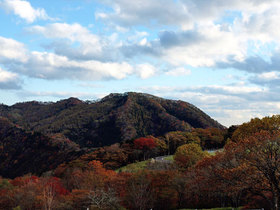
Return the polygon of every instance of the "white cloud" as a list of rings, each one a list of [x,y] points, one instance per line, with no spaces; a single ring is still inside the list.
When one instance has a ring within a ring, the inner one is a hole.
[[[96,18],[104,20],[104,21],[113,22],[120,25],[129,26],[146,25],[144,26],[165,25],[176,25],[185,30],[192,29],[196,23],[208,22],[212,22],[227,13],[224,11],[243,11],[249,15],[254,12],[258,11],[262,11],[268,7],[274,2],[278,3],[277,0],[268,0],[264,1],[260,0],[236,0],[232,1],[216,0],[207,1],[203,0],[181,0],[177,1],[167,0],[155,0],[151,1],[147,0],[137,0],[133,1],[127,0],[103,0],[99,2],[105,4],[113,8],[114,12],[96,12]]]
[[[142,41],[143,37],[147,37],[149,34],[148,32],[144,31],[135,31],[133,35],[130,35],[127,39],[128,41],[133,43],[134,42],[140,41],[138,40],[141,39]]]
[[[34,26],[29,28],[28,31],[33,32],[31,33],[41,34],[48,38],[64,38],[68,39],[73,42],[79,41],[77,42],[85,43],[98,44],[100,40],[98,36],[94,34],[90,33],[90,31],[86,28],[77,23],[72,24],[62,23],[54,23],[46,26]]]
[[[161,52],[163,59],[175,66],[186,65],[190,65],[194,67],[210,67],[215,66],[216,63],[221,62],[228,62],[228,57],[233,58],[238,61],[244,60],[246,56],[247,52],[247,41],[238,38],[239,34],[235,34],[231,31],[223,31],[220,25],[209,24],[201,26],[195,31],[190,31],[174,33],[167,35],[163,34],[160,38]]]
[[[47,38],[53,40],[52,44],[48,45],[47,48],[54,49],[55,53],[64,56],[66,56],[72,59],[85,60],[91,60],[95,59],[104,61],[105,60],[112,60],[112,56],[116,53],[116,48],[113,44],[116,37],[114,34],[108,37],[100,37],[97,35],[92,33],[86,28],[77,23],[72,24],[62,23],[55,23],[44,26],[34,26],[27,29],[30,33],[42,35]]]
[[[238,61],[242,61],[246,58],[248,45],[247,41],[232,31],[224,31],[221,25],[211,23],[206,25],[202,25],[194,30],[172,32],[174,31],[163,31],[159,34],[159,38],[155,38],[154,40],[148,42],[146,38],[141,41],[136,43],[123,45],[121,53],[122,52],[125,56],[130,57],[142,55],[147,57],[152,56],[157,59],[161,59],[166,62],[174,66],[179,67],[183,65],[189,65],[195,67],[213,67],[218,63],[226,63],[231,59]]]
[[[218,63],[229,63],[229,61],[243,62],[248,56],[250,45],[261,46],[266,43],[275,43],[280,47],[280,31],[277,27],[280,16],[280,2],[276,0],[236,0],[232,1],[214,0],[209,1],[201,0],[181,0],[177,1],[165,0],[157,0],[153,1],[143,0],[132,1],[124,0],[105,0],[100,2],[113,8],[113,12],[107,12],[97,13],[96,17],[110,24],[114,23],[125,27],[146,26],[150,27],[158,26],[158,30],[165,30],[166,26],[170,26],[175,30],[174,35],[175,40],[163,40],[164,36],[160,36],[151,41],[147,38],[130,43],[124,44],[123,52],[125,56],[132,57],[132,55],[161,56],[161,59],[177,66],[184,65],[190,65],[194,67],[213,67]],[[160,38],[161,46],[155,45]],[[259,48],[256,53],[261,53]],[[151,53],[152,52],[157,52],[157,54]]]
[[[255,87],[245,86],[246,85],[240,86],[227,86],[215,85],[211,85],[207,87],[212,90],[211,91],[217,90],[222,91],[223,94],[227,94],[231,95],[240,94],[240,95],[250,93],[260,93],[264,91],[262,88],[254,86]]]
[[[6,71],[0,68],[0,89],[19,89],[21,86],[21,82],[17,74]]]
[[[4,47],[0,49],[0,61],[9,71],[35,78],[40,78],[49,80],[64,79],[87,80],[92,81],[114,79],[120,80],[134,74],[137,75],[143,79],[153,76],[156,72],[156,68],[149,64],[133,64],[123,61],[101,61],[93,59],[85,60],[87,59],[73,59],[64,55],[59,55],[55,53],[33,51],[33,52],[26,50],[23,44],[12,39],[8,39],[0,36],[0,44]],[[66,25],[69,33],[66,35],[62,35],[57,31],[58,34],[53,33],[48,35],[55,37],[66,37],[72,40],[78,40],[82,42],[90,42],[94,43],[99,41],[94,40],[95,36],[89,33],[78,25],[74,25],[73,27]],[[77,33],[81,28],[81,36]],[[56,24],[55,29],[60,28]],[[39,27],[38,30],[45,29]]]
[[[250,9],[247,11],[243,11],[243,15],[236,23],[235,27],[238,32],[248,40],[258,41],[259,43],[276,42],[280,43],[279,41],[280,35],[280,30],[277,26],[279,21],[280,15],[280,1],[264,1],[264,3],[259,7],[255,9]]]
[[[33,77],[37,78],[48,79],[64,79],[64,78],[80,80],[92,80],[117,79],[122,79],[133,73],[133,68],[130,64],[123,62],[118,63],[114,62],[108,62],[104,63],[99,61],[77,61],[68,59],[66,56],[60,56],[52,53],[32,52],[29,57],[29,60],[24,63],[14,65],[10,67],[13,71]]]
[[[251,83],[263,86],[269,87],[270,89],[276,91],[274,92],[279,92],[280,84],[280,72],[271,71],[273,72],[268,72],[262,73],[258,75],[252,76],[249,79],[249,80]]]
[[[93,60],[118,62],[122,59],[121,54],[130,59],[134,56],[142,55],[147,57],[152,56],[157,59],[165,61],[174,66],[189,65],[193,67],[216,67],[218,63],[227,64],[233,62],[244,62],[248,56],[248,52],[249,42],[268,41],[278,41],[280,37],[280,32],[274,27],[277,23],[280,17],[280,3],[274,0],[263,1],[241,0],[226,2],[219,0],[213,0],[207,3],[202,0],[178,1],[167,4],[162,3],[162,1],[155,1],[139,0],[135,1],[119,0],[114,1],[106,0],[101,2],[113,6],[115,13],[103,13],[97,16],[102,19],[106,19],[117,24],[132,26],[137,25],[146,25],[148,21],[154,21],[160,25],[180,26],[181,30],[173,31],[161,31],[158,38],[148,39],[150,32],[134,30],[132,35],[116,44],[120,37],[115,35],[111,37],[101,37],[92,33],[86,28],[77,23],[72,24],[62,23],[50,24],[46,26],[35,26],[28,29],[31,33],[41,34],[47,38],[54,40],[51,44],[47,46],[48,50],[52,49],[56,54],[67,57],[74,60]],[[236,12],[228,23],[224,22],[223,18],[227,13]],[[175,12],[177,19],[168,14]],[[189,24],[193,27],[184,27]],[[223,68],[229,67],[222,64]],[[234,68],[241,68],[238,65]]]
[[[182,3],[176,3],[168,1],[162,1],[154,0],[156,1],[140,0],[129,1],[127,0],[107,0],[103,1],[99,1],[113,7],[114,11],[113,13],[97,12],[95,15],[97,19],[101,19],[110,23],[114,22],[120,25],[126,26],[145,25],[169,24],[176,24],[181,22],[182,24],[187,21],[188,21],[189,17],[188,11]]]
[[[184,67],[177,67],[179,68],[172,69],[166,72],[166,75],[173,76],[184,76],[189,75],[191,74],[191,70],[183,68]]]
[[[27,60],[27,52],[25,48],[24,44],[23,44],[12,39],[5,38],[0,36],[0,62],[7,62],[12,60],[17,61],[23,62]]]
[[[246,107],[244,106],[239,109],[222,109],[218,108],[214,109],[208,109],[207,112],[213,114],[211,115],[216,115],[218,116],[214,118],[222,124],[227,126],[228,127],[232,125],[239,125],[245,122],[247,122],[256,117],[261,118],[265,116],[272,115],[262,111],[260,108],[260,103],[259,105],[255,104],[254,106],[253,103],[250,107]],[[263,103],[262,105],[263,107],[267,105],[268,104]],[[274,109],[275,112],[280,111],[275,109]],[[270,111],[272,111],[271,108]]]
[[[64,98],[62,99],[73,97],[77,97],[77,98],[89,100],[90,99],[98,99],[103,97],[107,95],[106,93],[96,93],[78,92],[59,91],[52,92],[54,91],[22,91],[18,93],[20,93],[20,97],[29,98],[31,98],[32,101],[36,97],[40,98],[44,97],[49,98],[49,97],[54,98]]]
[[[279,79],[280,77],[280,73],[278,72],[265,72],[267,73],[263,73],[259,75],[258,74],[258,78],[260,78],[261,80],[261,78],[266,80]]]
[[[5,71],[4,70],[0,68],[0,81],[1,83],[4,82],[10,81],[15,79],[16,77],[17,79],[17,75],[16,74]]]
[[[44,9],[41,8],[35,9],[31,6],[30,2],[23,0],[4,0],[0,2],[0,7],[7,11],[7,12],[11,12],[23,19],[29,23],[31,23],[35,21],[36,19],[40,19],[44,20],[51,19],[47,14]]]
[[[145,79],[146,79],[155,75],[156,71],[157,71],[155,67],[150,64],[138,64],[137,66],[136,64],[135,70],[136,74],[140,76],[140,78]]]

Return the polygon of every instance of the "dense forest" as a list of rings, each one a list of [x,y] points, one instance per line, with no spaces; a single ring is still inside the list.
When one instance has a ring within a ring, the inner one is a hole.
[[[180,101],[168,100],[146,94],[129,92],[124,94],[111,94],[98,101],[82,101],[78,99],[71,98],[54,103],[28,102],[16,104],[12,106],[0,105],[0,123],[2,123],[0,134],[0,143],[3,153],[0,154],[1,165],[0,166],[0,175],[11,178],[25,174],[29,172],[39,175],[46,171],[56,168],[59,164],[70,161],[85,153],[92,151],[99,147],[111,145],[117,143],[122,143],[129,142],[137,138],[149,135],[156,136],[162,136],[171,131],[190,131],[194,128],[205,128],[209,127],[218,128],[225,128],[194,106],[188,103]],[[36,157],[35,161],[32,157]]]
[[[211,118],[196,107],[188,103],[181,101],[168,100],[150,95],[141,93],[130,92],[123,94],[111,94],[98,101],[90,101],[84,102],[74,98],[71,98],[54,103],[41,103],[36,101],[16,104],[12,106],[0,105],[0,116],[4,117],[27,130],[40,132],[46,135],[57,133],[62,134],[82,147],[96,147],[108,145],[122,141],[130,140],[139,137],[149,135],[159,136],[169,131],[187,131],[193,128],[205,128],[210,127],[223,128],[223,126]]]
[[[0,209],[142,209],[188,209],[226,207],[249,209],[261,208],[268,209],[280,209],[280,116],[278,115],[261,119],[257,118],[241,125],[226,128],[189,103],[164,99],[146,94],[127,93],[125,94],[112,94],[99,101],[89,101],[85,102],[72,98],[54,103],[27,102],[10,106],[1,105],[0,132],[0,200]]]

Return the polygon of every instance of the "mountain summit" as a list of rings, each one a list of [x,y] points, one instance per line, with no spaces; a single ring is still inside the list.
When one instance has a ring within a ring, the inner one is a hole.
[[[148,135],[160,136],[170,131],[187,131],[193,128],[205,128],[209,127],[224,128],[224,127],[192,104],[178,100],[169,100],[143,93],[128,92],[123,94],[113,93],[98,101],[90,101],[84,102],[75,98],[71,98],[53,103],[42,103],[34,101],[30,102],[20,103],[10,106],[0,105],[0,116],[8,118],[12,122],[30,131],[36,131],[48,136],[59,133],[76,143],[82,147],[95,147],[113,144],[113,143],[135,139],[135,138]]]

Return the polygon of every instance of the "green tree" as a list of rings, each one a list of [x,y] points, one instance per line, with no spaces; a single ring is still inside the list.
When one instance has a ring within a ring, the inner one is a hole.
[[[195,143],[200,144],[200,140],[198,136],[194,133],[189,132],[173,131],[168,133],[165,136],[166,141],[168,146],[168,153],[174,154],[177,148],[182,145],[190,143]]]
[[[174,156],[175,163],[180,167],[183,168],[188,168],[195,165],[197,162],[207,156],[207,152],[203,152],[201,148],[198,144],[194,143],[189,143],[191,144],[186,144],[179,147],[177,149]]]

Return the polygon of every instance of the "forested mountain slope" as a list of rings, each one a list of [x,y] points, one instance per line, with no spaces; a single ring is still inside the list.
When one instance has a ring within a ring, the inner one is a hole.
[[[82,147],[95,147],[114,144],[113,143],[134,139],[138,137],[149,135],[159,136],[171,131],[187,131],[193,128],[208,128],[206,127],[225,128],[196,107],[186,102],[180,101],[168,100],[147,94],[130,92],[123,94],[110,94],[99,101],[91,102],[84,102],[75,98],[71,98],[53,103],[42,103],[34,101],[30,102],[16,104],[12,106],[0,105],[0,115],[21,126],[27,130],[40,132],[46,135],[62,134]]]
[[[41,174],[43,172],[55,168],[60,164],[66,161],[69,161],[77,158],[86,152],[86,151],[81,150],[79,146],[73,142],[60,135],[56,135],[49,137],[37,132],[27,132],[18,126],[11,123],[8,119],[0,117],[0,176],[9,177],[14,177],[29,173]]]

